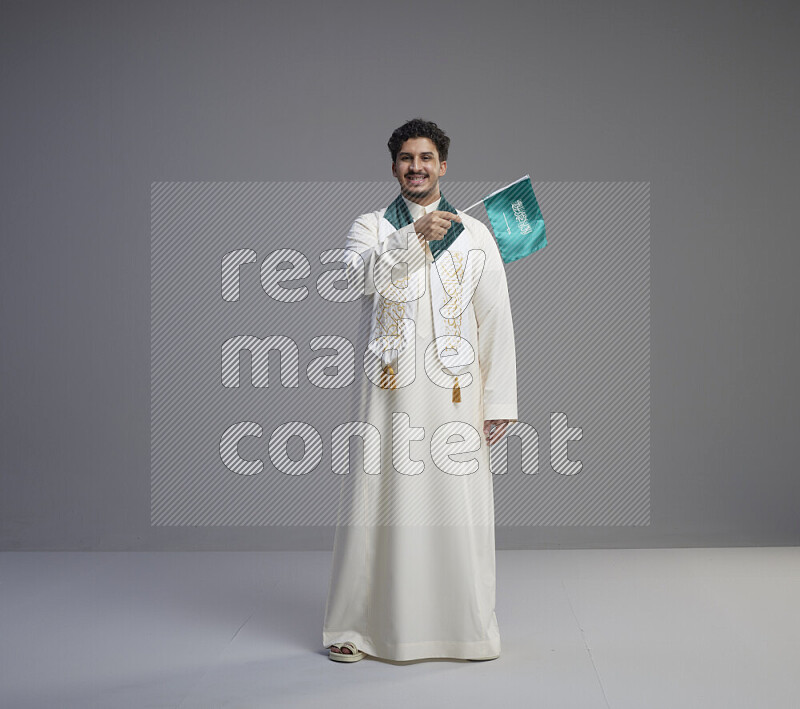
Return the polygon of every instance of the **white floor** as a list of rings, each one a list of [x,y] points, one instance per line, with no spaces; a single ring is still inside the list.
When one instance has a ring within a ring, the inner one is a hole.
[[[330,568],[330,552],[0,553],[0,708],[18,709],[285,707],[460,707],[574,709],[800,708],[800,548],[789,548],[513,551],[497,552],[497,612],[503,647],[501,658],[486,663],[440,660],[397,663],[368,658],[355,664],[331,663],[321,645],[321,629]]]

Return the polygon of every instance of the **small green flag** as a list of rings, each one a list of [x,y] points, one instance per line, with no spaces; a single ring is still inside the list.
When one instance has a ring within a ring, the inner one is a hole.
[[[524,177],[489,195],[482,200],[485,206],[503,261],[509,263],[525,257],[547,246],[544,221],[528,174]]]

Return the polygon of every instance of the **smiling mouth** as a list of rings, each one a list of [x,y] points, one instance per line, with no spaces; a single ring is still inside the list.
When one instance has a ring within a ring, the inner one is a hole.
[[[415,177],[407,177],[407,181],[410,183],[416,185],[421,184],[428,178],[425,176],[419,176]]]

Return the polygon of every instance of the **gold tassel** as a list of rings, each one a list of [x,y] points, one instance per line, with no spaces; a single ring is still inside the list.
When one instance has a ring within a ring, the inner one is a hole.
[[[458,382],[458,378],[456,375],[455,379],[452,396],[452,402],[457,403],[461,403],[461,392],[460,387]]]
[[[391,365],[387,364],[382,370],[381,379],[381,388],[388,389],[396,389],[396,380],[395,373]]]

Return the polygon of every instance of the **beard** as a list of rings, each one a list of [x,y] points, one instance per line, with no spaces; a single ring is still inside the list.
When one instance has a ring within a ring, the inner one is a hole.
[[[413,185],[407,182],[407,178],[404,179],[401,185],[401,192],[408,198],[413,200],[425,198],[435,194],[438,187],[438,180],[426,175],[426,180],[422,185],[418,186]]]

